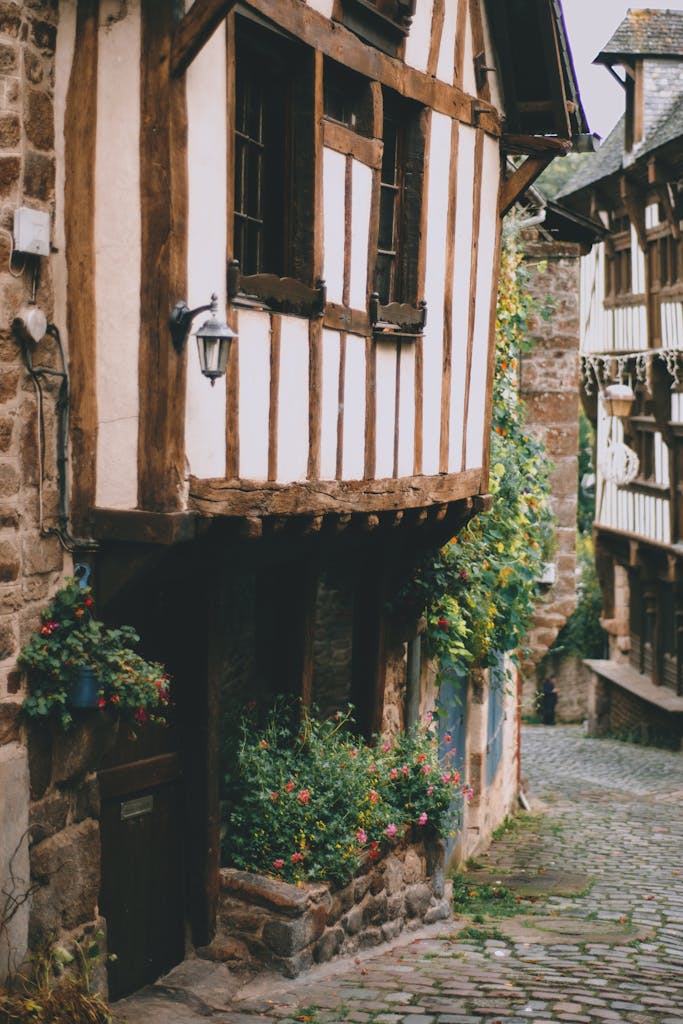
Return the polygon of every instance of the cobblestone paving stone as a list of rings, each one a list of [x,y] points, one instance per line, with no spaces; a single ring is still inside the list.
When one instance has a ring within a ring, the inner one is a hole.
[[[474,938],[458,934],[462,921],[436,928],[400,945],[310,971],[293,982],[272,980],[244,990],[225,1013],[223,1007],[194,1005],[186,1016],[144,1014],[139,1021],[190,1024],[208,1017],[215,1024],[253,1024],[270,1020],[277,1024],[501,1024],[572,1022],[579,1024],[683,1024],[683,755],[609,741],[585,739],[579,727],[526,727],[523,738],[523,767],[533,805],[542,804],[546,814],[531,827],[515,829],[494,844],[484,862],[487,870],[537,872],[567,871],[587,874],[593,881],[586,893],[572,897],[551,896],[534,910],[556,926],[547,937],[533,925],[527,938],[524,923],[514,918],[506,936],[506,921],[493,922],[501,934],[486,938],[486,925],[477,926],[484,934]]]

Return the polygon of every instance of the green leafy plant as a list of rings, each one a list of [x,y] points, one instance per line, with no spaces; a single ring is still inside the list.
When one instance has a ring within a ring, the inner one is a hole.
[[[384,848],[401,838],[409,827],[423,835],[440,831],[454,795],[460,792],[460,777],[439,754],[437,740],[426,723],[394,739],[378,740],[370,747],[351,733],[351,709],[323,723],[304,711],[301,717],[288,715],[279,704],[260,730],[245,716],[235,763],[223,781],[227,808],[223,849],[224,862],[247,870],[274,874],[286,880],[328,879],[341,884],[354,875],[365,860],[377,860]]]
[[[586,536],[577,538],[577,559],[579,571],[576,607],[558,635],[549,653],[554,656],[562,655],[583,658],[600,658],[604,656],[606,644],[606,635],[599,622],[602,612],[602,595],[595,565],[592,537]]]
[[[463,678],[472,667],[488,667],[500,651],[514,652],[521,646],[536,607],[536,585],[555,548],[555,521],[549,504],[551,465],[543,445],[525,430],[524,405],[519,398],[519,363],[522,353],[531,347],[527,323],[532,312],[538,313],[527,290],[527,274],[519,248],[509,236],[503,249],[496,327],[496,367],[493,398],[490,489],[493,499],[491,510],[478,516],[434,556],[430,555],[419,567],[404,597],[425,607],[427,649],[438,662],[441,674]]]
[[[32,717],[57,719],[66,730],[73,722],[69,700],[71,689],[82,668],[92,668],[98,680],[99,707],[115,709],[138,726],[150,721],[164,722],[169,703],[169,680],[161,664],[143,659],[134,649],[140,638],[131,626],[109,627],[93,617],[94,602],[89,587],[81,588],[76,579],[68,579],[41,615],[42,625],[20,652],[18,662],[27,671],[30,691],[23,704],[24,713]]]

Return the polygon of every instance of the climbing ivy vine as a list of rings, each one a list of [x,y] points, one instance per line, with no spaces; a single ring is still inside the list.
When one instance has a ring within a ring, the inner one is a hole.
[[[472,667],[487,667],[498,651],[518,651],[535,610],[536,584],[552,552],[555,537],[554,521],[549,502],[551,464],[543,445],[525,430],[525,408],[519,397],[519,365],[522,354],[533,346],[527,332],[530,314],[547,316],[550,312],[538,309],[528,291],[528,275],[519,246],[511,234],[504,239],[496,324],[496,366],[493,397],[490,486],[493,502],[490,512],[481,514],[420,567],[412,583],[421,596],[427,622],[426,636],[429,652],[439,659],[441,674],[464,676]]]

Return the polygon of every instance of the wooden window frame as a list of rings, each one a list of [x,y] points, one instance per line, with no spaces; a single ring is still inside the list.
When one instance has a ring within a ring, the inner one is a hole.
[[[397,56],[405,39],[409,33],[416,6],[416,0],[338,0],[339,20],[352,32],[381,51],[392,56]]]
[[[233,305],[265,309],[310,317],[321,316],[325,303],[324,285],[314,275],[315,225],[315,171],[316,135],[315,112],[315,54],[312,49],[243,15],[235,18],[235,83],[231,100],[231,139],[241,138],[233,147],[233,178],[229,230],[228,297]],[[273,108],[268,112],[270,122],[275,121],[278,107],[282,123],[277,125],[271,140],[261,140],[265,154],[271,141],[269,182],[264,171],[262,182],[262,202],[275,206],[267,185],[280,184],[278,209],[263,230],[269,233],[264,243],[261,259],[255,264],[244,266],[244,254],[237,243],[237,223],[241,215],[238,194],[240,179],[236,154],[245,141],[238,131],[238,96],[242,60],[247,64],[243,78],[261,83]],[[251,75],[248,62],[251,56],[255,72]]]

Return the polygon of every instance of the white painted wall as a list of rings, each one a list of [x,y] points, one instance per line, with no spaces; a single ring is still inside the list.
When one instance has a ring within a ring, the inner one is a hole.
[[[433,8],[433,0],[421,0],[417,5],[416,10],[406,42],[405,55],[406,64],[423,72],[427,71],[428,60],[431,37],[431,32]]]
[[[126,17],[100,28],[98,64],[98,112],[96,133],[95,222],[96,353],[98,418],[96,503],[101,507],[134,508],[137,504],[137,457],[139,400],[138,367],[140,320],[140,284],[141,236],[139,144],[139,102],[140,0],[130,0]]]
[[[364,479],[365,445],[365,403],[366,367],[365,337],[347,333],[346,339],[344,399],[343,444],[342,475],[344,479]]]
[[[446,248],[447,216],[450,180],[451,119],[436,112],[432,114],[429,167],[426,182],[427,221],[425,298],[427,302],[428,315],[423,345],[423,471],[427,476],[437,473],[439,469],[440,422],[442,372],[444,307],[444,290],[446,267]]]
[[[308,6],[327,17],[331,17],[335,0],[307,0]]]
[[[676,302],[663,302],[661,305],[661,337],[662,347],[667,348],[683,348],[683,307],[680,301]]]
[[[223,111],[226,93],[226,57],[225,26],[222,22],[186,72],[186,85],[188,116],[188,254],[187,267],[188,294],[185,298],[191,309],[208,303],[213,292],[219,296],[219,316],[225,317],[226,291],[225,265],[227,246],[227,119],[216,112]],[[220,378],[213,387],[200,371],[196,340],[193,334],[188,340],[185,439],[189,472],[200,477],[221,477],[225,475],[226,455],[226,378]],[[201,314],[194,322],[193,331],[201,325],[208,314]],[[215,97],[215,102],[207,102],[207,97]],[[248,345],[243,345],[241,355],[246,352]]]
[[[323,333],[322,346],[322,388],[321,445],[321,478],[327,480],[335,479],[336,472],[339,382],[340,364],[340,332],[324,329]]]
[[[398,472],[399,477],[405,477],[413,475],[414,459],[415,415],[415,349],[412,343],[403,343],[401,347],[400,360],[400,396],[399,419]]]
[[[454,79],[455,46],[456,38],[457,2],[452,2],[445,5],[444,21],[437,68],[437,78],[453,85]]]
[[[372,170],[357,160],[353,160],[352,165],[351,234],[351,265],[349,297],[351,308],[364,310],[367,306],[367,277],[370,217],[372,186]]]
[[[377,341],[376,347],[376,478],[384,478],[393,476],[393,460],[395,425],[395,413],[396,357],[396,342]]]
[[[269,314],[257,311],[240,310],[238,323],[239,333],[239,471],[241,477],[254,480],[266,480],[268,475],[268,448],[269,426],[271,331]],[[219,475],[224,476],[224,468]]]
[[[53,241],[57,251],[51,258],[54,292],[54,322],[58,327],[68,352],[66,245],[64,215],[65,160],[64,122],[68,87],[75,46],[76,4],[64,4],[60,9],[60,17],[55,56],[54,118],[55,122],[55,213],[53,233]]]
[[[482,466],[485,422],[486,388],[491,320],[491,293],[498,220],[497,203],[500,163],[498,143],[485,135],[483,156],[479,248],[477,270],[476,301],[467,426],[466,470]]]
[[[345,217],[345,171],[346,161],[345,156],[325,147],[323,155],[324,276],[327,288],[328,301],[341,304],[343,291],[344,267]]]
[[[278,427],[277,481],[282,483],[304,480],[307,475],[309,445],[309,324],[306,319],[283,315],[281,328]]]
[[[640,294],[645,292],[645,269],[644,252],[639,248],[638,239],[635,229],[631,226],[631,255],[632,277],[632,290],[634,294]]]
[[[474,57],[473,46],[473,42],[470,11],[466,19],[466,29],[463,78],[462,87],[464,91],[473,95],[477,93],[473,59]]]
[[[475,129],[461,124],[458,151],[459,155],[457,187],[453,284],[452,349],[451,397],[449,429],[449,472],[459,472],[462,467],[463,419],[467,349],[473,215],[472,199],[474,170]]]

